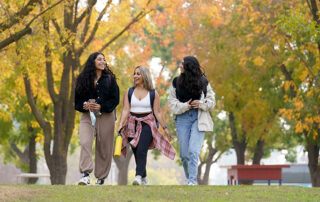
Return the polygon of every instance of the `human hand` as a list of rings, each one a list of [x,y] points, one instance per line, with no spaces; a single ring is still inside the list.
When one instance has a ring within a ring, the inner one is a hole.
[[[85,110],[89,110],[89,103],[88,102],[84,102],[83,105],[83,109]]]
[[[191,106],[192,100],[193,99],[191,99],[187,101],[188,105],[188,108],[189,110],[192,109],[192,104]]]
[[[199,100],[195,100],[191,102],[191,104],[192,108],[199,108],[200,101]]]
[[[117,130],[118,132],[119,134],[123,128],[122,124],[120,124]]]
[[[100,111],[101,109],[101,105],[93,102],[90,102],[89,105],[90,110],[94,112],[96,111]]]

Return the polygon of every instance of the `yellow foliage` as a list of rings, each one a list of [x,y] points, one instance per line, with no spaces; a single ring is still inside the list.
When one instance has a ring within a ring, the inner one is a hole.
[[[285,102],[289,102],[290,100],[289,96],[286,94],[283,96]]]
[[[303,124],[303,129],[307,131],[311,131],[309,130],[311,129],[308,124]]]
[[[42,143],[43,141],[43,135],[39,133],[38,135],[37,133],[37,138],[36,136],[35,140],[37,143]]]
[[[306,117],[305,120],[307,122],[311,124],[315,121],[314,120],[313,117],[309,118],[310,117]]]
[[[293,103],[296,108],[296,109],[294,110],[299,111],[303,108],[304,105],[302,101],[297,101]]]
[[[319,123],[320,123],[320,116],[315,116],[314,118],[313,116],[314,122]]]
[[[254,64],[258,66],[262,66],[264,64],[265,60],[266,59],[264,59],[260,56],[259,56],[255,58],[253,62],[254,62]]]
[[[306,94],[307,97],[310,97],[314,95],[313,91],[311,90],[307,92],[309,93]]]
[[[295,127],[295,133],[302,133],[303,131],[303,127],[301,121],[298,121]]]
[[[40,127],[37,121],[32,121],[30,122],[32,127],[35,128]]]
[[[318,132],[315,130],[313,130],[313,138],[315,141],[318,136]]]
[[[303,81],[306,79],[309,74],[307,70],[304,70],[299,77],[300,80]]]

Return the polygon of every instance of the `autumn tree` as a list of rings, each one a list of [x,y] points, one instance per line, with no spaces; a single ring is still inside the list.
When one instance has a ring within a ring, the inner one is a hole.
[[[67,170],[67,163],[66,158],[68,153],[68,149],[75,125],[74,95],[75,79],[77,75],[82,69],[84,61],[89,53],[93,51],[104,51],[110,48],[115,48],[113,43],[122,36],[136,23],[143,19],[145,15],[154,10],[153,1],[138,1],[133,3],[125,1],[122,1],[116,4],[111,1],[104,2],[101,10],[97,11],[97,0],[88,0],[84,5],[77,0],[72,1],[65,1],[54,9],[47,12],[36,20],[35,34],[29,38],[23,38],[27,40],[38,38],[41,40],[33,43],[40,52],[36,52],[43,57],[40,65],[28,66],[26,60],[22,67],[23,79],[26,93],[31,110],[43,132],[43,146],[45,158],[50,172],[52,184],[65,184],[65,178]],[[48,96],[50,101],[49,108],[52,108],[52,117],[46,117],[41,107],[35,100],[37,92],[34,84],[38,79],[42,90],[42,96]],[[43,1],[38,9],[42,13],[51,3],[51,1]],[[21,54],[25,54],[32,49],[32,45],[27,48],[20,47]],[[44,73],[43,77],[35,76],[39,71]],[[107,59],[113,56],[106,54]],[[108,20],[103,20],[107,16]],[[42,84],[46,84],[45,88]]]
[[[32,14],[34,10],[36,10],[37,5],[41,3],[41,0],[29,0],[26,4],[25,1],[10,1],[1,4],[0,12],[2,17],[0,21],[0,31],[1,33],[0,50],[17,41],[27,34],[31,34],[32,30],[31,25],[37,18],[64,1],[62,0],[58,1],[40,12],[39,11],[36,15]]]
[[[287,104],[281,111],[282,116],[286,119],[287,123],[294,129],[294,135],[299,136],[302,140],[305,148],[308,153],[308,164],[311,177],[312,186],[316,187],[320,186],[319,148],[320,148],[319,123],[320,123],[319,116],[319,60],[320,49],[319,34],[319,17],[318,15],[319,5],[318,1],[309,0],[305,1],[297,1],[296,5],[291,7],[287,14],[282,16],[278,23],[278,31],[280,38],[278,45],[279,47],[277,53],[282,56],[282,61],[281,68],[283,75],[283,83],[282,87],[286,92],[283,98]]]

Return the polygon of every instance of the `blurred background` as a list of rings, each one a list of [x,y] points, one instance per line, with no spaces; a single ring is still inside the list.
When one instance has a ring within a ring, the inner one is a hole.
[[[45,0],[17,0],[13,1],[0,1],[0,150],[1,157],[0,172],[0,183],[75,184],[81,175],[78,170],[79,150],[78,130],[80,113],[74,111],[74,94],[75,80],[90,53],[97,51],[103,52],[109,65],[116,76],[121,92],[121,102],[116,111],[119,118],[122,108],[122,98],[126,89],[131,86],[134,66],[145,65],[151,68],[156,88],[161,97],[162,113],[174,138],[173,145],[178,150],[174,120],[167,104],[168,90],[174,77],[179,75],[178,65],[185,55],[193,55],[197,57],[215,93],[217,105],[210,114],[215,124],[214,131],[206,134],[198,168],[198,184],[227,185],[227,169],[219,167],[225,165],[256,165],[288,164],[292,166],[282,170],[283,183],[320,187],[319,149],[320,145],[320,77],[319,1],[313,0],[227,0]],[[179,158],[171,161],[162,156],[157,150],[149,151],[147,170],[151,184],[185,184],[185,179]],[[130,151],[127,158],[114,159],[107,184],[130,184],[134,174],[135,165]]]

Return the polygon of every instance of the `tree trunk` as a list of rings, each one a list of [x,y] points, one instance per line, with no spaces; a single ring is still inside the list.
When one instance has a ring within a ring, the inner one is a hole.
[[[35,140],[36,136],[31,136],[29,139],[29,173],[37,173],[37,166],[36,149],[36,144]],[[29,178],[28,180],[28,184],[35,184],[37,182],[38,178]]]
[[[264,155],[264,144],[265,144],[264,140],[259,139],[257,142],[255,150],[252,164],[256,164],[260,165],[260,162],[262,158]]]
[[[320,175],[319,156],[319,146],[317,145],[313,142],[308,142],[307,144],[308,158],[309,162],[308,163],[309,169],[312,185],[314,187],[320,187]]]
[[[113,157],[115,158],[113,158],[115,162],[119,172],[118,173],[118,185],[127,185],[128,183],[128,169],[131,157],[132,157],[133,153],[129,145],[127,148],[127,155],[125,159],[122,155],[120,158]]]
[[[64,185],[66,181],[67,167],[67,155],[59,154],[54,154],[52,158],[52,159],[54,163],[49,167],[51,184],[54,185],[56,184],[60,184]]]
[[[199,167],[198,165],[198,169],[197,180],[199,185],[208,185],[209,181],[209,176],[212,164],[218,160],[218,158],[213,161],[214,156],[217,152],[217,150],[211,146],[211,142],[208,146],[209,152],[207,157],[205,161],[200,163]],[[205,170],[203,176],[202,175],[202,166],[205,164]],[[200,177],[202,176],[202,178]]]
[[[260,165],[260,162],[264,154],[264,144],[265,144],[264,140],[259,139],[256,144],[255,151],[254,150],[254,155],[252,164]],[[251,185],[254,183],[254,180],[241,180],[240,184]]]
[[[239,141],[239,139],[237,130],[236,125],[235,118],[233,112],[230,112],[229,115],[229,121],[231,130],[232,140],[233,145],[236,152],[237,160],[237,164],[240,165],[244,165],[245,163],[245,152],[247,144],[246,141],[246,137],[245,132],[243,135]]]

